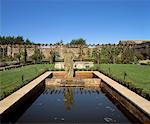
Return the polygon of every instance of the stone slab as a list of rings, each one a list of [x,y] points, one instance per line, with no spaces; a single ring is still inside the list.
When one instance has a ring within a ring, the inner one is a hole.
[[[135,93],[127,88],[123,86],[117,82],[108,77],[101,73],[97,71],[93,71],[94,74],[96,75],[106,83],[117,91],[128,100],[130,101],[140,109],[144,112],[150,117],[150,101],[149,101]]]
[[[18,90],[7,97],[0,101],[0,115],[2,114],[8,109],[12,106],[20,99],[25,95],[28,93],[41,82],[53,72],[45,72],[45,73],[35,79],[23,87]]]

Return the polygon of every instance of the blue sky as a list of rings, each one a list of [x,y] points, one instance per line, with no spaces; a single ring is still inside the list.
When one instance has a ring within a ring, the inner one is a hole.
[[[87,40],[87,43],[118,43],[119,40],[150,40],[150,0],[1,0],[0,12],[1,16],[0,35],[4,35],[6,36],[11,35],[15,36],[20,35],[24,36],[24,38],[28,38],[34,42],[48,43],[52,43],[57,42],[61,40],[65,41],[65,43],[69,42],[73,39],[79,38],[81,37]]]

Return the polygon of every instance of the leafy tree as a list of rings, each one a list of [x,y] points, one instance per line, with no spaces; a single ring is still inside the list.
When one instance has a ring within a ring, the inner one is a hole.
[[[64,45],[63,41],[62,40],[59,42],[55,43],[55,45]]]
[[[134,62],[134,58],[135,54],[134,55],[133,49],[126,47],[123,49],[122,56],[122,63],[124,63],[125,64]]]
[[[16,56],[16,57],[18,60],[20,64],[21,57],[21,53],[18,53]]]
[[[109,63],[117,63],[118,56],[121,51],[121,49],[113,47],[110,48],[109,57]]]
[[[59,53],[60,52],[54,52],[53,55],[53,62],[58,61],[60,56]]]
[[[18,37],[10,36],[0,36],[0,44],[4,45],[5,44],[20,44],[20,45],[25,43],[26,44],[35,44],[32,42],[28,39],[26,39],[26,42],[23,38],[23,36],[16,36]]]
[[[74,39],[68,44],[66,45],[78,45],[79,49],[79,58],[81,62],[83,59],[83,46],[86,45],[86,40],[82,39],[84,38],[80,38],[78,39]]]
[[[15,43],[18,44],[23,44],[24,42],[24,40],[22,36],[17,36],[15,40]]]
[[[24,63],[28,62],[27,61],[27,52],[26,45],[24,45]]]
[[[68,44],[71,45],[86,45],[86,40],[82,39],[84,38],[80,38],[78,39],[74,39]]]
[[[42,62],[42,58],[44,58],[44,56],[40,51],[40,50],[36,48],[33,55],[31,57],[35,64],[36,63],[41,63]]]
[[[108,47],[103,47],[101,50],[101,63],[109,63],[110,61],[110,52]]]
[[[93,59],[94,57],[94,63],[99,64],[100,64],[100,63],[101,59],[100,61],[101,57],[100,59],[101,55],[101,51],[99,49],[95,48],[94,47],[92,54]]]
[[[34,44],[27,38],[25,42],[26,45],[29,45]]]
[[[135,57],[136,56],[138,60],[143,60],[144,58],[144,56],[140,53],[142,52],[136,51],[135,53]]]

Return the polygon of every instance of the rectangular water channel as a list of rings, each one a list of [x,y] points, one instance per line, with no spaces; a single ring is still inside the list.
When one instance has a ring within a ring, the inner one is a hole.
[[[28,105],[24,106],[25,110],[20,110],[17,115],[13,115],[10,119],[5,122],[22,123],[33,123],[31,122],[38,123],[57,122],[68,123],[66,122],[73,123],[80,123],[80,122],[84,123],[88,122],[93,123],[101,122],[100,123],[131,123],[131,120],[118,109],[117,104],[113,103],[106,95],[106,94],[102,92],[100,88],[96,88],[74,87],[49,87],[51,88],[46,87],[46,88],[42,90],[40,94],[34,99],[33,98],[31,103],[30,104],[27,100]]]

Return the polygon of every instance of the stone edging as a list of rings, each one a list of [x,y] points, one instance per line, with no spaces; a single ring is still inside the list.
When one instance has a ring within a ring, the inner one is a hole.
[[[93,75],[94,74],[100,78],[105,83],[113,89],[115,90],[120,94],[127,100],[132,104],[138,109],[144,113],[144,115],[145,113],[150,120],[150,101],[149,101],[146,99],[140,96],[127,88],[123,86],[117,82],[108,77],[101,73],[97,71],[93,71]],[[105,87],[104,88],[105,90]]]
[[[23,97],[27,94],[34,88],[44,80],[45,80],[45,78],[49,76],[52,72],[48,71],[49,72],[46,72],[29,83],[23,87],[18,90],[7,97],[0,101],[0,115],[1,115],[6,111],[12,106],[16,103]]]

